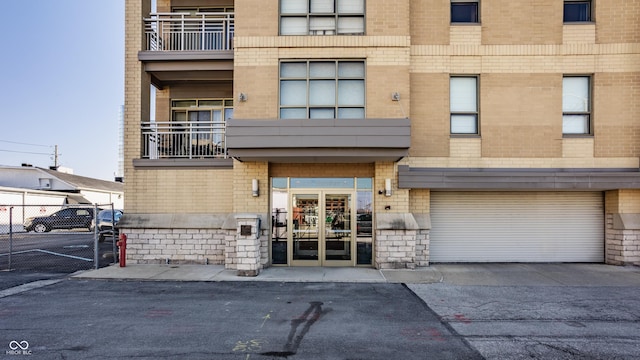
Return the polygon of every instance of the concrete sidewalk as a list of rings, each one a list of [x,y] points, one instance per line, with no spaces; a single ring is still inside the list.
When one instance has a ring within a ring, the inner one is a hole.
[[[417,270],[379,270],[368,268],[289,267],[272,267],[265,269],[256,277],[238,277],[235,270],[227,270],[221,265],[129,265],[123,268],[116,264],[102,269],[87,271],[73,275],[73,279],[110,279],[166,281],[237,281],[306,282],[394,283],[420,284],[445,283],[454,285],[507,286],[640,286],[640,267],[625,267],[597,264],[439,264]]]

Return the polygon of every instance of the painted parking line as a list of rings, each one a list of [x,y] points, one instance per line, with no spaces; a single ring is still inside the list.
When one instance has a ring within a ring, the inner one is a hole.
[[[64,279],[55,279],[53,280],[41,280],[17,286],[4,290],[0,290],[0,298],[2,298],[35,289],[43,287],[57,283]]]
[[[69,258],[79,260],[88,261],[92,263],[93,259],[80,257],[61,253],[58,253],[46,250],[40,249],[30,249],[32,250],[27,250],[10,253],[13,255],[34,252],[40,252],[48,254],[53,255]],[[4,254],[0,254],[0,256],[7,256],[10,254],[8,253],[2,253]]]

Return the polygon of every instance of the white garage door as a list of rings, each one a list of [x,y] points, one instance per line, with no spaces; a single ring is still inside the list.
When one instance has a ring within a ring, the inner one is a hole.
[[[430,262],[604,262],[604,221],[603,194],[592,192],[431,192]]]

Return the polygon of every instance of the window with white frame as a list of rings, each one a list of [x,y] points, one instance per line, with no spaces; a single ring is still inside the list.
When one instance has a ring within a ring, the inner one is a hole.
[[[451,0],[451,23],[480,23],[479,14],[479,1],[459,0]]]
[[[592,1],[588,0],[582,0],[578,1],[574,0],[565,0],[564,3],[563,20],[565,23],[570,22],[592,22]]]
[[[323,119],[346,118],[365,118],[365,62],[360,60],[314,60],[312,61],[283,61],[280,65],[280,119]]]
[[[454,76],[450,78],[450,128],[451,134],[478,134],[478,77],[474,76]]]
[[[563,113],[563,134],[590,134],[591,130],[591,121],[590,76],[565,76],[563,80],[562,105]]]
[[[364,34],[365,22],[365,0],[280,0],[280,35],[360,35]]]

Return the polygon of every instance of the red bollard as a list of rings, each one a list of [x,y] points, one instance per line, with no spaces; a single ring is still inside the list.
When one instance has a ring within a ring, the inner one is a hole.
[[[119,266],[121,267],[125,267],[126,265],[126,246],[127,236],[124,234],[120,234],[119,237],[119,241],[116,243],[119,248]]]

